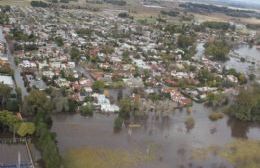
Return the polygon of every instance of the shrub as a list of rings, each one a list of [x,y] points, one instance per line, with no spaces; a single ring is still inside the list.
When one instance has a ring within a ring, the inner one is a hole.
[[[185,124],[187,129],[192,129],[194,127],[195,123],[195,121],[193,117],[191,116],[190,116],[186,118]]]
[[[114,121],[114,130],[121,130],[122,129],[123,119],[121,117],[117,117]]]
[[[80,111],[81,115],[86,116],[93,116],[93,112],[94,108],[93,108],[92,104],[88,103],[88,104],[81,106]]]
[[[224,116],[224,114],[222,113],[216,112],[214,112],[209,115],[209,119],[213,121],[216,121],[223,118]]]

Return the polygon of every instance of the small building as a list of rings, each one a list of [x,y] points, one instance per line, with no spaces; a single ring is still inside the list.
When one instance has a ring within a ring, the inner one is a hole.
[[[12,88],[15,88],[15,84],[13,78],[10,76],[0,75],[0,83],[7,85]]]

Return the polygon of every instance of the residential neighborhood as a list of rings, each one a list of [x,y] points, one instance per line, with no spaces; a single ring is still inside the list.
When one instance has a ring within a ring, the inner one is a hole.
[[[226,156],[222,156],[220,148],[218,153],[210,150],[205,156],[216,153],[209,162],[199,161],[195,156],[198,149],[215,145],[229,150],[225,145],[244,139],[260,140],[258,127],[260,94],[258,87],[260,83],[259,58],[260,33],[256,25],[246,24],[248,18],[259,20],[257,11],[235,9],[226,7],[178,1],[178,6],[173,2],[161,2],[146,0],[131,3],[121,0],[65,1],[30,1],[29,5],[0,5],[0,132],[0,167],[21,167],[32,168],[36,167],[57,168],[127,168],[132,166],[137,168],[178,167],[197,167],[215,168],[237,166]],[[207,16],[207,12],[215,17],[213,10],[227,15],[228,20],[214,19]],[[1,144],[6,149],[8,142],[13,148],[6,155],[4,160],[1,160]],[[235,12],[230,15],[227,11]],[[241,164],[243,168],[248,164]]]

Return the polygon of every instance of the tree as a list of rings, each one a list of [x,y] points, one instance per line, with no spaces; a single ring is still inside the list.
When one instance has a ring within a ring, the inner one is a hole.
[[[228,55],[231,49],[231,47],[224,41],[213,41],[215,42],[206,43],[205,48],[205,53],[207,56],[211,56],[210,58],[214,60],[221,61],[226,61],[230,58],[229,57]]]
[[[22,136],[22,137],[26,135],[32,135],[35,131],[36,129],[34,123],[30,122],[25,122],[21,123],[21,124],[17,131],[18,135]]]
[[[193,36],[180,35],[178,38],[177,44],[179,48],[186,49],[191,46],[192,46],[195,41],[195,38],[191,37]]]
[[[19,101],[15,100],[8,100],[6,104],[6,108],[8,111],[17,112],[19,111]]]
[[[115,117],[114,124],[114,130],[117,131],[121,130],[123,122],[123,119],[121,117],[117,117],[116,119]]]
[[[98,80],[99,81],[95,81],[92,86],[93,90],[97,92],[101,92],[103,89],[104,91],[105,85],[104,81]]]
[[[121,12],[123,13],[119,13],[118,16],[118,17],[123,18],[128,18],[129,16],[130,15],[126,12]]]
[[[8,111],[0,111],[0,124],[8,127],[10,131],[12,131],[19,127],[19,125],[21,122],[12,112]]]
[[[4,24],[8,24],[9,22],[9,16],[6,14],[2,12],[0,14],[0,24],[3,25]]]
[[[6,103],[8,99],[11,95],[12,88],[11,88],[7,85],[1,83],[0,86],[0,101],[2,109],[4,106],[5,108]]]
[[[42,1],[31,1],[31,6],[34,7],[39,7],[46,8],[50,5],[49,4]]]
[[[243,121],[260,121],[260,90],[258,85],[256,85],[248,89],[241,89],[240,92],[236,98],[234,103],[229,107],[229,113],[236,118]]]
[[[71,51],[70,52],[71,59],[74,61],[79,61],[80,59],[80,53],[79,49],[75,48],[77,47],[72,47]]]
[[[23,137],[27,135],[31,135],[34,134],[35,130],[35,126],[34,123],[28,122],[23,122],[22,120],[18,119],[16,115],[9,111],[0,111],[0,124],[3,125],[8,126],[10,131],[15,131],[19,136]]]
[[[167,15],[173,17],[175,17],[179,15],[180,13],[177,11],[172,11],[174,10],[169,11],[165,11],[163,10],[159,12],[163,15]]]
[[[119,117],[125,120],[131,119],[130,118],[130,114],[132,110],[132,108],[131,99],[125,98],[126,99],[122,99],[120,102],[120,106]]]
[[[76,31],[76,32],[79,36],[83,37],[86,36],[90,37],[92,34],[93,30],[89,29],[85,28],[87,29],[83,28]]]
[[[188,131],[194,127],[195,125],[195,121],[193,117],[191,116],[190,116],[186,118],[185,123],[186,127]]]
[[[220,22],[212,21],[209,21],[205,22],[201,25],[204,27],[205,27],[213,29],[218,29],[227,30],[232,26],[227,22]]]
[[[80,107],[80,111],[81,115],[86,116],[93,116],[93,113],[94,109],[92,104],[90,103],[88,103]]]
[[[201,69],[198,73],[198,80],[204,84],[207,84],[207,82],[214,80],[214,74],[212,73],[207,69]]]
[[[46,115],[46,116],[50,114],[53,108],[53,107],[50,100],[44,92],[37,90],[32,90],[28,96],[26,97],[25,98],[23,104],[23,113],[29,115],[35,116],[39,113],[45,113]]]
[[[70,0],[60,0],[61,3],[69,3]]]
[[[125,99],[121,99],[119,104],[120,106],[119,117],[125,120],[129,120],[131,115],[132,116],[135,117],[140,108],[140,105],[138,101],[132,100],[129,98],[123,98]]]
[[[255,74],[249,74],[249,80],[253,81],[254,79],[255,81],[256,75]]]
[[[40,150],[44,163],[44,167],[49,168],[59,168],[61,165],[61,158],[56,143],[55,134],[50,131],[50,130],[52,123],[51,117],[50,115],[53,110],[53,107],[49,97],[44,92],[37,90],[32,90],[28,96],[26,96],[23,105],[23,113],[33,116],[33,120],[36,127],[35,126],[36,132],[36,145],[39,150]],[[20,133],[24,135],[24,128],[22,128]],[[27,125],[27,131],[32,129],[29,125],[29,130]]]
[[[129,56],[129,51],[127,50],[123,52],[122,56],[122,60],[126,63],[131,63],[131,60]]]
[[[68,102],[69,108],[69,112],[73,113],[74,111],[75,113],[78,107],[78,105],[77,101],[73,100],[74,99],[69,99]]]
[[[60,37],[56,37],[55,39],[55,43],[60,47],[62,47],[64,44],[63,39]]]

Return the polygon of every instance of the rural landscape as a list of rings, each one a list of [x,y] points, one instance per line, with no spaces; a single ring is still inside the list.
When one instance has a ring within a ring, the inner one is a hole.
[[[0,0],[0,168],[260,168],[260,1],[229,0]]]

